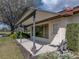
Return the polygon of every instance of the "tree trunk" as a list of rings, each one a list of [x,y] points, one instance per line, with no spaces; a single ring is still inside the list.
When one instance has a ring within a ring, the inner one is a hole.
[[[14,30],[15,30],[13,25],[12,27],[11,25],[11,34],[14,34]]]

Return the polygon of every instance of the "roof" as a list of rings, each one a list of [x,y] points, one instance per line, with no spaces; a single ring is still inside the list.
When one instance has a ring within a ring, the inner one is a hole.
[[[72,7],[73,8],[77,6],[79,6],[79,0],[41,0],[37,1],[39,0],[34,0],[34,4],[36,8],[40,9],[45,11],[45,10],[50,12],[54,12],[57,13],[63,10],[68,7]]]
[[[17,25],[23,23],[28,24],[27,25],[32,23],[32,19],[34,19],[32,17],[35,11],[34,9],[30,9],[25,13],[24,17],[23,15],[22,18],[15,24]],[[41,21],[50,17],[58,15],[55,13],[50,13],[45,11],[37,10],[36,13],[36,22],[37,22]],[[28,23],[26,23],[26,22],[27,22]]]
[[[36,24],[41,23],[41,22],[45,22],[45,21],[54,20],[54,19],[58,19],[58,18],[67,17],[71,15],[68,15],[64,9],[63,11],[56,14],[53,14],[53,13],[43,12],[43,11],[37,11],[37,15],[36,16],[38,16],[36,17]],[[21,23],[23,23],[23,25],[26,25],[29,26],[32,25],[32,15],[28,19],[26,14],[28,14],[26,13],[25,15],[24,18],[21,18],[20,22],[17,23],[20,23],[21,22]],[[76,7],[73,9],[73,15],[79,13],[79,6]],[[61,14],[63,14],[61,15]],[[46,15],[48,15],[46,16]],[[37,18],[38,17],[38,19]],[[22,20],[24,20],[22,21]],[[39,20],[37,21],[37,20]],[[30,11],[29,11],[30,12]],[[44,16],[43,16],[44,15]],[[27,20],[27,21],[26,21]]]
[[[21,18],[16,24],[17,25],[21,24],[23,22],[29,18],[32,17],[32,16],[35,11],[31,9],[26,12],[25,13]]]

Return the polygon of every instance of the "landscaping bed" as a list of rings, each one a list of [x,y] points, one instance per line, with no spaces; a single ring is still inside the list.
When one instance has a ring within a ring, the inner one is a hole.
[[[54,52],[53,52],[42,54],[38,55],[37,59],[79,59],[79,56],[74,53],[70,51],[66,51],[62,54],[59,53],[61,52],[56,51]]]

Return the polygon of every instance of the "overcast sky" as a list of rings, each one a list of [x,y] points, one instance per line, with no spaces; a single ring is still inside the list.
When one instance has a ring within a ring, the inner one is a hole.
[[[8,28],[6,29],[10,28],[5,24],[0,23],[0,29],[4,28]]]
[[[79,6],[79,0],[35,0],[35,5],[36,3],[37,8],[48,11],[53,12],[60,12],[61,11],[67,7],[72,7]]]

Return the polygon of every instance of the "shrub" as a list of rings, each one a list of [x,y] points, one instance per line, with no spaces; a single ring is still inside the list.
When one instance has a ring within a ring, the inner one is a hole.
[[[19,38],[30,38],[30,34],[29,34],[25,32],[18,32],[16,34],[18,39]]]
[[[15,39],[17,38],[16,34],[12,34],[11,36],[10,34],[10,38]]]
[[[63,57],[63,59],[72,59],[74,57],[69,54],[64,54]],[[61,58],[62,58],[62,57],[61,56]]]
[[[46,54],[42,54],[37,57],[37,59],[58,59],[58,55],[55,53],[44,53]]]
[[[62,54],[55,52],[50,52],[52,53],[48,53],[42,54],[38,56],[37,55],[37,59],[76,59],[72,57],[74,56],[71,56],[71,54],[67,53]]]
[[[22,37],[25,38],[30,38],[30,34],[22,32]]]
[[[16,32],[16,34],[17,38],[20,38],[20,32]]]
[[[68,24],[67,27],[66,35],[68,48],[74,51],[75,52],[79,52],[79,24],[75,23],[71,24]]]

